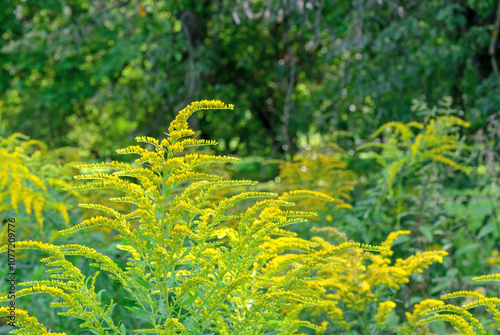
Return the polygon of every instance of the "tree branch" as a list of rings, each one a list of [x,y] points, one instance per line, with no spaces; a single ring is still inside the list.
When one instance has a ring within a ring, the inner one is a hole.
[[[495,52],[497,39],[498,37],[500,25],[500,0],[497,5],[496,17],[493,29],[491,36],[491,39],[489,49],[489,54],[491,58],[491,64],[494,72],[498,75],[500,75],[497,62],[496,59],[496,54]]]

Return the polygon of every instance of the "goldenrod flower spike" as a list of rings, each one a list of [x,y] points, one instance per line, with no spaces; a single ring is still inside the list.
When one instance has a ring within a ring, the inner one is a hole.
[[[378,312],[376,316],[377,325],[382,326],[384,326],[386,320],[391,310],[395,308],[396,304],[392,301],[387,301],[379,303]]]
[[[457,117],[446,115],[442,115],[430,120],[427,124],[415,122],[406,123],[396,122],[390,122],[383,125],[372,134],[373,138],[378,136],[384,133],[384,140],[382,143],[378,142],[371,142],[358,146],[358,150],[370,148],[382,148],[381,152],[370,151],[364,154],[368,158],[374,158],[384,168],[385,184],[390,194],[393,193],[393,183],[400,174],[417,167],[435,162],[441,163],[462,171],[467,171],[467,166],[462,165],[454,160],[462,144],[456,136],[455,127],[470,127],[469,123]],[[414,130],[420,130],[418,133]]]
[[[485,306],[488,312],[492,313],[495,320],[500,320],[500,309],[497,307],[500,306],[500,298],[492,297],[487,297],[479,292],[463,291],[458,291],[441,296],[442,299],[463,298],[461,297],[476,299],[472,302],[464,305],[460,307],[452,305],[443,305],[419,311],[417,317],[421,318],[427,315],[434,314],[436,315],[429,318],[419,320],[423,322],[446,321],[451,323],[455,328],[457,330],[463,334],[477,334],[474,329],[481,335],[487,335],[487,333],[478,319],[474,317],[468,310],[481,306]],[[499,274],[492,274],[472,278],[476,281],[499,281],[500,277]],[[456,314],[436,314],[441,312],[451,312]]]
[[[35,317],[28,315],[28,313],[22,309],[16,308],[15,311],[15,328],[9,333],[13,334],[34,335],[44,335],[48,334],[53,335],[68,335],[65,333],[55,333],[47,330],[45,326],[38,321]],[[5,307],[0,306],[0,317],[6,317],[8,322],[10,322],[9,317],[11,314],[9,309]]]
[[[428,323],[439,321],[444,321],[448,322],[459,332],[464,335],[475,335],[477,334],[473,329],[462,317],[452,314],[441,314],[420,321]]]
[[[485,275],[473,278],[474,281],[500,281],[500,273],[495,273],[497,274],[493,274]]]
[[[0,211],[14,210],[18,214],[22,203],[27,217],[22,218],[27,222],[36,221],[42,232],[41,236],[44,236],[44,211],[59,213],[66,224],[69,225],[68,204],[59,201],[58,197],[48,191],[57,190],[70,184],[64,179],[66,171],[58,164],[54,163],[53,157],[56,150],[48,151],[46,145],[36,140],[30,140],[27,136],[15,133],[6,138],[0,137],[0,155],[2,163],[0,167]],[[28,223],[19,233],[23,235],[16,237],[23,239],[32,235],[34,227]]]

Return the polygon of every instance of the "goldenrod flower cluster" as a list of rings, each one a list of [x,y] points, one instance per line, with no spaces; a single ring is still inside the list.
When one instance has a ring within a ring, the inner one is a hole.
[[[494,297],[487,297],[481,293],[468,291],[458,291],[441,296],[441,299],[446,299],[465,298],[473,302],[466,303],[460,307],[450,304],[445,304],[441,300],[431,306],[420,307],[415,309],[414,313],[408,319],[408,325],[406,334],[410,334],[410,331],[417,328],[421,324],[439,321],[444,321],[450,323],[459,333],[467,335],[477,335],[475,334],[486,335],[488,333],[478,319],[468,311],[474,308],[484,306],[488,312],[492,314],[493,320],[497,321],[496,328],[500,331],[500,298]],[[473,278],[474,281],[500,281],[500,273],[496,273]]]
[[[411,275],[422,271],[434,262],[440,262],[447,253],[443,251],[428,251],[416,254],[404,259],[398,259],[393,263],[390,257],[392,253],[391,247],[394,240],[401,235],[409,234],[409,231],[392,232],[380,247],[387,248],[380,253],[356,250],[345,254],[330,258],[326,266],[317,270],[318,277],[310,280],[307,284],[315,290],[320,292],[325,299],[333,303],[336,308],[342,306],[340,312],[344,311],[344,316],[340,318],[337,310],[334,319],[329,320],[332,325],[336,325],[341,329],[348,329],[357,322],[371,322],[366,317],[374,318],[373,323],[382,326],[387,315],[396,304],[392,301],[385,301],[390,297],[404,284],[408,282]],[[322,249],[331,247],[330,243],[317,236],[314,241],[319,243]],[[350,310],[356,315],[363,315],[364,320],[356,319],[346,316],[346,312]],[[328,313],[328,309],[323,306],[315,309],[313,314],[318,315],[322,312]],[[374,305],[378,304],[378,314],[359,314],[375,310]],[[326,231],[325,229],[315,231]]]
[[[48,331],[46,327],[42,324],[38,322],[36,318],[31,316],[25,311],[21,309],[16,308],[15,313],[15,324],[16,328],[11,331],[10,334],[29,334],[44,335],[48,334],[53,335],[68,335],[63,332],[54,332]],[[11,310],[5,307],[0,307],[0,317],[11,317]]]
[[[388,316],[392,309],[396,307],[396,303],[392,301],[383,301],[385,302],[380,302],[378,308],[378,313],[375,317],[376,321],[377,321],[377,325],[382,326],[384,326],[386,320]]]
[[[499,265],[500,265],[500,254],[497,249],[494,252],[493,250],[491,257],[490,256],[487,260],[487,262],[490,266]]]
[[[352,206],[345,202],[351,200],[350,194],[357,182],[355,173],[347,168],[347,163],[343,161],[347,154],[339,147],[335,154],[326,154],[328,149],[321,148],[317,145],[313,145],[306,143],[300,151],[293,157],[292,161],[279,161],[279,169],[280,189],[288,190],[292,190],[300,187],[328,194],[335,198],[335,209],[343,208],[351,210]],[[323,202],[309,198],[300,201],[300,205],[311,210],[318,210],[323,208]],[[331,220],[326,221],[333,221],[333,217]]]
[[[69,227],[69,219],[68,206],[53,191],[69,185],[60,174],[67,170],[44,157],[53,156],[44,143],[36,140],[31,140],[25,135],[15,133],[6,138],[0,138],[0,155],[2,164],[0,164],[0,213],[5,213],[12,209],[17,213],[21,213],[19,204],[23,204],[25,215],[29,216],[33,215],[43,234],[44,222],[43,210],[48,210],[58,213]],[[27,236],[36,228],[30,226],[31,230],[21,232]],[[1,236],[6,236],[5,230]]]
[[[434,162],[438,162],[452,167],[458,170],[466,171],[466,167],[457,163],[453,158],[459,150],[461,144],[454,134],[457,127],[470,127],[469,123],[457,117],[449,115],[442,115],[429,120],[427,123],[413,122],[408,123],[394,122],[387,123],[378,128],[372,135],[373,138],[383,133],[387,139],[383,143],[375,142],[369,142],[357,147],[360,149],[375,147],[383,150],[379,153],[373,151],[363,154],[367,158],[374,158],[380,165],[384,167],[385,179],[389,192],[392,192],[392,186],[396,176],[402,172],[405,167],[409,166],[424,165]],[[419,132],[415,135],[414,128]]]

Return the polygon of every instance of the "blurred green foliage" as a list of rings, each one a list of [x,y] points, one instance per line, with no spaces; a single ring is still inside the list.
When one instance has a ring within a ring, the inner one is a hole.
[[[297,133],[308,133],[311,127],[322,134],[345,129],[357,135],[354,140],[366,137],[382,124],[391,121],[415,121],[416,115],[408,108],[415,97],[433,106],[444,96],[452,96],[455,106],[472,124],[471,131],[481,128],[485,118],[500,108],[499,76],[495,69],[497,58],[496,2],[475,0],[450,1],[291,1],[265,0],[232,2],[223,0],[179,1],[130,0],[126,1],[89,1],[85,0],[53,1],[13,0],[2,3],[0,45],[0,135],[6,136],[14,130],[46,142],[52,146],[73,145],[90,149],[98,156],[113,156],[112,147],[129,141],[139,133],[158,137],[164,131],[172,112],[190,101],[206,97],[238,102],[236,111],[226,116],[214,111],[200,113],[190,126],[219,139],[219,151],[248,155],[292,157],[298,149]]]

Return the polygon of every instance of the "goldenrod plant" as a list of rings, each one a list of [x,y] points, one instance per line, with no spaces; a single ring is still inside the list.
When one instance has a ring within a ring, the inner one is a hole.
[[[294,200],[309,197],[328,202],[335,201],[332,197],[318,192],[293,190],[279,196],[273,193],[249,191],[232,195],[215,202],[207,200],[211,194],[224,187],[256,184],[246,180],[225,180],[219,176],[197,171],[197,166],[208,163],[236,162],[237,158],[193,153],[183,154],[185,148],[213,145],[215,141],[190,138],[194,133],[188,126],[187,120],[192,113],[201,109],[233,109],[233,106],[217,101],[199,101],[180,111],[169,127],[167,137],[160,140],[149,137],[137,137],[137,142],[146,144],[146,148],[136,144],[116,151],[121,154],[135,154],[140,156],[132,164],[116,162],[78,165],[80,169],[113,169],[111,173],[99,172],[79,175],[74,178],[97,180],[86,184],[67,188],[71,191],[110,189],[122,191],[124,195],[110,200],[133,204],[133,211],[123,213],[101,204],[85,204],[80,206],[102,211],[104,215],[91,218],[60,232],[64,234],[77,233],[82,230],[102,226],[110,228],[120,233],[121,243],[115,247],[130,255],[123,265],[93,248],[78,244],[57,245],[35,241],[18,241],[15,248],[38,250],[49,255],[41,260],[49,268],[50,278],[21,283],[22,289],[16,292],[16,298],[45,292],[58,300],[50,305],[54,308],[67,308],[59,314],[84,320],[79,327],[97,334],[294,334],[303,326],[322,332],[325,327],[296,319],[297,315],[306,308],[330,303],[310,287],[310,273],[324,268],[347,251],[363,249],[371,251],[388,252],[388,248],[363,245],[351,241],[320,248],[318,242],[302,239],[284,229],[287,225],[303,222],[316,215],[312,212],[284,210],[294,204]],[[116,320],[113,308],[122,308],[95,288],[100,272],[105,272],[122,286],[134,305],[125,307],[131,311],[129,319]],[[21,328],[15,329],[14,334],[44,333],[37,320],[19,310]],[[92,276],[85,276],[71,260],[72,256],[82,256],[91,261],[90,265],[98,269]],[[228,215],[226,211],[236,203],[260,199],[243,210]],[[5,304],[10,298],[5,294],[0,299]],[[2,246],[0,252],[7,252],[7,246]],[[0,316],[6,315],[6,310],[1,308]]]
[[[351,201],[350,194],[357,182],[357,176],[353,171],[348,169],[345,151],[329,139],[325,137],[321,138],[318,134],[311,134],[307,138],[303,136],[300,139],[299,152],[289,161],[279,161],[279,177],[280,184],[285,191],[299,187],[329,194],[336,199],[335,209],[344,208],[350,209],[353,207],[346,201]],[[313,198],[308,201],[304,201],[300,204],[310,209],[320,209],[324,207],[322,203],[317,203]]]
[[[411,334],[423,324],[439,321],[449,322],[459,333],[466,335],[476,335],[474,334],[485,335],[490,334],[483,326],[477,318],[473,316],[469,310],[479,307],[485,307],[487,311],[491,313],[494,321],[493,328],[500,331],[500,298],[494,297],[488,297],[479,292],[465,291],[459,291],[441,296],[441,299],[465,298],[469,301],[461,306],[457,306],[450,304],[446,304],[442,301],[432,300],[432,304],[428,304],[423,308],[417,305],[413,314],[408,317],[408,325],[404,330],[403,334]],[[485,275],[473,278],[474,281],[500,281],[500,272],[495,274]]]
[[[447,252],[438,250],[419,252],[404,259],[400,257],[393,262],[391,258],[393,254],[392,247],[393,242],[401,235],[409,235],[410,231],[398,231],[390,234],[380,246],[390,250],[385,253],[373,253],[360,250],[354,250],[336,257],[323,268],[317,270],[317,276],[312,278],[308,285],[314,290],[320,292],[322,299],[328,302],[311,310],[313,317],[326,323],[331,331],[335,333],[354,334],[378,334],[391,330],[391,325],[387,323],[389,314],[396,306],[396,295],[402,285],[408,283],[412,274],[420,273],[431,264],[437,262],[441,263]],[[330,237],[335,236],[342,241],[346,238],[332,227],[314,228],[316,232],[327,233]],[[333,246],[326,239],[319,237],[312,237],[313,241],[319,243],[322,249],[327,250]]]
[[[463,162],[462,153],[469,148],[464,144],[464,139],[460,134],[463,129],[471,125],[457,116],[458,111],[451,108],[449,100],[445,100],[440,108],[429,108],[426,104],[415,102],[411,109],[416,113],[426,114],[422,122],[413,122],[405,123],[393,121],[383,125],[372,134],[372,140],[357,147],[360,159],[370,159],[370,164],[377,163],[373,167],[373,177],[378,183],[368,189],[366,200],[357,202],[356,209],[362,222],[372,221],[366,234],[366,241],[380,240],[390,232],[386,227],[390,227],[395,230],[410,229],[415,233],[420,232],[422,236],[419,240],[419,249],[425,249],[424,244],[434,242],[433,236],[435,228],[431,223],[436,223],[439,217],[444,217],[444,182],[451,171],[469,173],[472,168]],[[417,237],[416,233],[411,235]]]
[[[56,333],[48,331],[45,326],[39,323],[36,318],[28,315],[26,311],[17,309],[15,310],[16,326],[21,329],[11,331],[10,334],[21,334],[44,335],[48,334],[55,335],[63,335],[67,333]],[[0,316],[7,317],[11,315],[12,310],[6,307],[0,307]]]
[[[57,162],[57,156],[67,149],[49,150],[43,142],[32,139],[20,133],[15,133],[6,138],[0,138],[0,155],[2,163],[0,167],[0,214],[5,217],[16,215],[18,217],[23,215],[25,223],[19,233],[18,238],[26,238],[33,235],[37,225],[43,237],[45,222],[49,216],[53,220],[55,212],[60,219],[68,228],[70,218],[69,214],[68,193],[64,194],[60,192],[61,187],[69,187],[68,179],[72,179],[68,168]],[[6,226],[3,226],[2,237],[6,236]],[[76,193],[72,192],[71,196],[80,196]],[[73,159],[77,156],[73,152]]]
[[[436,307],[441,306],[445,304],[443,301],[434,299],[426,299],[414,305],[412,313],[406,312],[406,324],[401,326],[397,328],[397,333],[403,335],[430,335],[435,334],[430,329],[429,324],[419,322],[420,316],[420,312]]]
[[[454,159],[463,146],[456,132],[461,127],[470,127],[469,123],[456,116],[449,114],[442,115],[436,114],[425,123],[419,122],[400,123],[395,121],[384,124],[372,134],[372,138],[376,138],[383,133],[385,141],[373,141],[358,146],[357,150],[363,150],[367,148],[380,148],[380,152],[371,151],[363,153],[362,158],[375,158],[377,163],[384,167],[384,181],[389,193],[393,194],[393,185],[396,178],[403,170],[421,169],[427,164],[434,162],[445,164],[458,170],[467,171],[466,166],[457,163]],[[416,105],[412,108],[427,108],[427,106]]]

